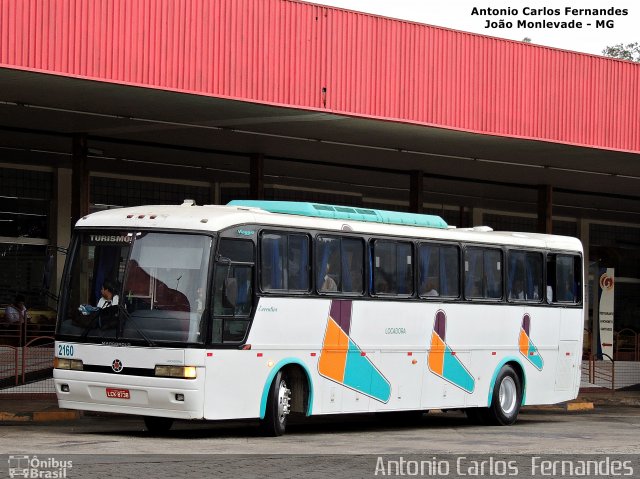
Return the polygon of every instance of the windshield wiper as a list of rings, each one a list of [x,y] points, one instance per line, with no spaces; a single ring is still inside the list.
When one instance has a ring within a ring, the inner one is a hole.
[[[131,315],[122,304],[118,303],[117,307],[119,312],[124,318],[126,321],[130,321],[137,333],[146,341],[148,346],[155,347],[156,343],[149,338],[143,331],[139,326]],[[118,338],[120,339],[123,332],[124,322],[119,314],[118,319]]]

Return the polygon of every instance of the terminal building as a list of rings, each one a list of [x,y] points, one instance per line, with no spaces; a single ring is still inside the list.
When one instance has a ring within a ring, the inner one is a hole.
[[[187,197],[201,204],[224,204],[233,199],[269,199],[317,202],[437,214],[456,227],[485,225],[497,230],[552,233],[577,237],[583,242],[590,280],[584,328],[591,329],[600,269],[615,268],[615,330],[627,336],[640,330],[640,64],[473,34],[291,0],[199,0],[172,2],[4,0],[0,6],[0,300],[6,305],[16,293],[25,294],[30,308],[53,308],[73,222],[90,211],[145,204],[179,204]],[[620,341],[615,353],[621,359],[640,360],[637,335],[635,345]]]

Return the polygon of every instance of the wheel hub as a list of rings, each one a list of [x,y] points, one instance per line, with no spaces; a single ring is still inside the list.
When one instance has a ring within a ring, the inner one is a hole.
[[[512,414],[516,407],[517,391],[516,384],[512,377],[506,376],[500,384],[499,393],[499,400],[500,406],[504,414],[508,416]]]
[[[287,388],[285,381],[281,381],[278,390],[278,418],[280,423],[284,423],[288,414],[290,413],[290,408],[291,390]]]

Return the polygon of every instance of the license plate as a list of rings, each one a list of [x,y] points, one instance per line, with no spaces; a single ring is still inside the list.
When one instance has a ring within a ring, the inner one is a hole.
[[[111,398],[126,399],[130,399],[130,394],[129,390],[125,389],[107,388],[106,389],[106,393],[107,397]]]

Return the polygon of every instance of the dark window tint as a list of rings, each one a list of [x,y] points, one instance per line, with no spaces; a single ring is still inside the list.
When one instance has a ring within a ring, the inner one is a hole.
[[[266,291],[309,291],[309,240],[308,235],[292,234],[267,233],[262,235],[261,240],[261,281],[262,289]]]
[[[419,294],[423,297],[455,297],[459,296],[459,253],[457,246],[440,245],[423,243],[419,247]]]
[[[543,299],[543,273],[542,269],[543,257],[541,253],[518,251],[510,251],[508,259],[507,279],[507,297],[509,301],[525,301],[538,302]]]
[[[502,296],[502,253],[500,250],[479,248],[467,248],[465,256],[465,295],[467,298],[490,299],[500,299]]]
[[[548,255],[547,262],[547,293],[549,301],[563,303],[579,303],[581,300],[582,276],[580,257],[572,255]]]
[[[410,243],[379,240],[373,242],[373,262],[372,266],[373,276],[373,292],[376,294],[411,295],[413,292],[413,274],[412,247]]]
[[[353,238],[347,238],[332,236],[319,236],[316,240],[317,249],[316,266],[316,279],[318,291],[325,293],[336,292],[362,294],[363,290],[363,253],[364,249],[362,240]]]
[[[254,253],[253,242],[250,241],[233,239],[223,238],[220,243],[219,254],[222,260],[227,259],[233,262],[254,262]]]

